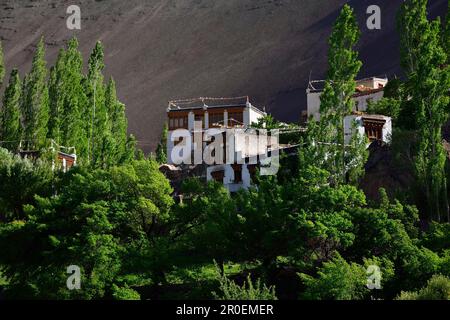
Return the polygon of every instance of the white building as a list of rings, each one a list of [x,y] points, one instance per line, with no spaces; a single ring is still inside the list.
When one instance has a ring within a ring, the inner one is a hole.
[[[232,164],[224,159],[223,164],[212,164],[206,166],[206,181],[214,180],[222,182],[227,189],[231,192],[250,187],[252,178],[256,171],[257,164],[249,164],[248,157],[257,156],[257,149],[254,143],[247,143],[247,148],[242,145],[227,145],[226,130],[231,128],[248,134],[248,130],[252,123],[258,122],[266,113],[253,106],[246,97],[238,98],[205,98],[171,101],[167,109],[168,121],[168,132],[167,149],[168,164],[172,165],[177,162],[172,157],[172,150],[178,142],[180,132],[176,129],[186,129],[193,141],[189,148],[192,152],[183,156],[183,163],[193,163],[195,150],[204,150],[207,144],[203,135],[204,130],[213,128],[217,130],[215,135],[223,135],[223,153],[225,158],[227,147],[233,148],[233,155],[235,160]],[[197,125],[201,121],[201,128]],[[200,142],[202,147],[197,147]]]
[[[383,98],[384,92],[384,88],[388,82],[387,78],[384,79],[380,78],[373,77],[369,78],[363,79],[356,81],[356,91],[353,97],[355,104],[353,112],[365,112],[367,109],[369,101],[376,102]],[[307,95],[307,115],[308,119],[312,116],[317,122],[320,118],[320,97],[323,91],[325,81],[321,80],[310,81],[306,91]]]
[[[344,122],[345,144],[350,143],[351,138],[355,131],[362,136],[365,135],[368,137],[370,143],[376,140],[380,140],[388,143],[391,141],[392,129],[392,123],[391,118],[386,116],[380,115],[369,115],[365,114],[361,115],[356,114],[352,115],[349,115],[344,118]]]
[[[365,79],[357,80],[355,92],[353,96],[354,104],[353,114],[349,115],[344,118],[344,128],[347,144],[350,140],[354,129],[361,134],[366,134],[370,142],[377,140],[381,140],[385,142],[390,142],[390,138],[392,133],[392,122],[390,117],[379,115],[372,115],[364,114],[367,110],[370,101],[376,102],[382,99],[384,94],[384,89],[388,82],[387,78],[370,77]],[[307,95],[307,119],[311,118],[317,121],[320,120],[320,98],[323,92],[323,88],[325,83],[322,79],[318,81],[310,81],[309,85],[306,91]]]

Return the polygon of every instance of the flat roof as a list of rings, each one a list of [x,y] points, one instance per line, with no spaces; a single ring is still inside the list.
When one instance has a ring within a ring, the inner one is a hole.
[[[169,101],[168,111],[184,111],[198,109],[227,108],[236,107],[246,107],[247,105],[255,111],[261,114],[265,114],[265,112],[254,106],[249,102],[249,96],[243,96],[241,97],[234,97],[226,98],[222,97],[218,98],[212,97],[202,97],[190,99],[186,99],[176,100]]]
[[[325,84],[326,80],[310,80],[308,84],[308,89],[312,92],[322,92],[324,89]],[[356,91],[359,83],[371,80],[388,81],[388,78],[382,78],[374,76],[373,77],[369,77],[355,80],[356,84],[355,92]]]

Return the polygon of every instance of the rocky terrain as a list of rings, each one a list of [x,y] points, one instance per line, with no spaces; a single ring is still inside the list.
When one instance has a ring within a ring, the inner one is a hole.
[[[98,39],[105,44],[106,74],[116,78],[119,98],[126,103],[131,132],[135,134],[146,152],[155,148],[163,124],[168,100],[188,97],[249,95],[257,106],[264,107],[282,121],[297,121],[306,104],[305,89],[309,78],[323,78],[326,67],[327,38],[340,7],[347,1],[354,6],[358,15],[362,32],[360,51],[364,66],[360,76],[400,74],[397,43],[398,37],[395,31],[395,15],[401,0],[201,0],[37,0],[0,0],[0,38],[3,43],[8,70],[17,65],[23,73],[29,70],[34,49],[39,37],[45,35],[48,61],[53,64],[58,51],[71,36],[77,36],[85,59]],[[366,28],[367,6],[378,4],[382,11],[382,29],[370,31]],[[67,7],[73,4],[80,5],[82,18],[81,30],[66,29]],[[435,16],[446,11],[447,0],[431,0],[430,15]]]

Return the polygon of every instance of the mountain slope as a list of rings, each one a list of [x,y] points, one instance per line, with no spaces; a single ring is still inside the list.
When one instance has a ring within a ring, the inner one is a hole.
[[[128,0],[79,0],[82,16],[82,30],[73,31],[66,29],[66,9],[74,1],[58,0],[0,0],[0,35],[4,48],[7,67],[18,66],[22,73],[29,70],[34,48],[42,34],[46,40],[48,61],[53,65],[59,48],[72,36],[78,36],[83,54],[86,59],[96,40],[100,39],[105,45],[106,74],[116,78],[119,98],[127,104],[130,129],[137,137],[146,152],[155,147],[163,125],[168,100],[188,97],[249,95],[256,106],[263,106],[281,120],[296,121],[305,107],[305,90],[310,74],[315,78],[323,78],[326,66],[327,38],[340,7],[348,1],[340,0]],[[362,39],[360,45],[361,57],[365,64],[360,76],[399,74],[397,38],[395,31],[395,13],[402,0],[354,0],[349,3],[354,6],[360,20]],[[370,31],[365,27],[366,7],[376,3],[382,8],[382,30]],[[432,0],[430,10],[433,16],[445,12],[447,0]]]

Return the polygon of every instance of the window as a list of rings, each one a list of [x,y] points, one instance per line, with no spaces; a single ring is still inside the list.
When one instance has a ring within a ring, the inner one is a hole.
[[[232,112],[228,113],[228,120],[229,126],[238,126],[243,124],[243,113],[241,112]]]
[[[178,129],[181,128],[188,128],[188,117],[186,116],[177,116],[169,118],[169,129],[172,130]]]
[[[234,183],[241,183],[242,181],[242,165],[233,165],[234,175]]]
[[[209,125],[210,127],[219,126],[217,125],[223,124],[224,117],[223,113],[210,113],[209,116]]]
[[[202,125],[203,128],[204,124],[204,118],[203,114],[196,114],[194,118],[196,122],[197,122],[201,121]]]
[[[211,175],[214,180],[218,182],[223,183],[224,173],[224,171],[222,170],[219,171],[211,172]]]

